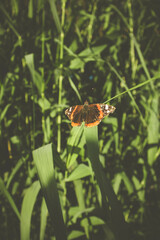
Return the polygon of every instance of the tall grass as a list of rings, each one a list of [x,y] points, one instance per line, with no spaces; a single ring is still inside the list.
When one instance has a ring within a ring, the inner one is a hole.
[[[160,233],[159,227],[160,201],[159,186],[159,80],[159,20],[158,3],[147,1],[79,1],[21,1],[13,1],[0,3],[1,26],[0,31],[0,78],[0,191],[1,195],[0,202],[1,218],[0,239],[50,239],[54,237],[60,239],[159,239]],[[78,128],[72,128],[64,113],[68,106],[82,104],[87,99],[90,103],[109,102],[116,107],[115,113],[110,117],[104,119],[98,127],[87,129],[82,126]]]

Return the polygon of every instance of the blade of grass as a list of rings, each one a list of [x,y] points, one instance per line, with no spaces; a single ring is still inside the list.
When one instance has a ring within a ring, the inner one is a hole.
[[[119,15],[122,19],[127,28],[129,29],[129,25],[126,19],[126,18],[116,6],[111,4],[110,7],[114,9]]]
[[[29,0],[28,9],[28,18],[33,18],[33,10],[34,12],[33,7],[33,0]]]
[[[97,182],[101,191],[104,211],[107,214],[110,204],[111,212],[111,220],[115,235],[117,236],[117,238],[122,240],[127,239],[127,229],[126,229],[122,210],[121,206],[118,200],[117,199],[110,182],[109,181],[105,176],[99,159],[98,138],[98,130],[97,126],[95,127],[89,128],[85,128],[85,131],[84,131],[86,139],[88,156],[91,162],[94,173],[97,180]],[[108,203],[107,201],[108,198]],[[109,206],[108,204],[109,201]]]
[[[72,128],[70,135],[69,139],[68,137],[67,146],[68,155],[67,159],[66,166],[68,169],[74,162],[78,156],[79,153],[82,147],[84,146],[85,142],[83,136],[83,132],[84,128],[82,124],[81,127],[76,127]]]
[[[57,187],[55,176],[55,170],[53,166],[52,143],[47,145],[33,151],[33,157],[37,170],[42,189],[45,199],[48,210],[53,223],[55,235],[57,240],[67,239],[66,236],[66,231],[63,219],[60,202]]]
[[[69,82],[72,88],[75,92],[77,96],[81,103],[82,101],[81,97],[76,86],[70,77],[68,78],[69,80]]]
[[[27,54],[29,55],[25,55],[25,57],[26,63],[29,69],[30,73],[32,77],[33,82],[35,85],[40,95],[41,95],[44,90],[44,84],[43,80],[41,76],[38,72],[35,71],[34,62],[34,55],[32,54]]]
[[[58,31],[60,35],[60,48],[58,52],[56,53],[59,53],[58,58],[58,62],[60,59],[60,63],[61,62],[59,67],[61,71],[61,76],[60,74],[59,79],[58,84],[59,82],[58,91],[58,104],[61,105],[62,101],[62,95],[63,87],[62,89],[63,77],[62,73],[63,67],[63,57],[64,47],[63,49],[64,43],[64,33],[63,31],[65,18],[65,14],[66,0],[62,0],[62,6],[61,21],[61,25],[60,23],[57,11],[54,0],[49,0],[50,5],[53,17]],[[57,151],[60,152],[61,150],[61,121],[62,123],[61,114],[61,108],[58,108],[58,113],[57,122],[58,126],[57,137]]]
[[[1,193],[6,199],[9,203],[11,207],[19,219],[20,219],[20,214],[18,209],[12,197],[8,191],[4,183],[2,178],[0,176],[0,191]]]
[[[79,210],[83,212],[86,209],[85,202],[83,187],[81,179],[77,180],[76,180],[72,183],[74,183],[74,186],[75,190],[78,203],[79,207]],[[89,223],[87,218],[82,219],[84,220],[81,224],[83,227],[85,231],[85,233],[87,237],[88,240],[89,238]]]
[[[152,81],[156,80],[160,78],[160,74],[158,74],[158,75],[154,77],[149,79],[150,80],[147,80],[144,82],[137,85],[119,94],[118,94],[115,96],[104,102],[105,103],[106,103],[116,98],[117,98],[122,95],[128,92],[128,90],[131,91],[132,91],[145,85]]]
[[[22,39],[20,35],[17,31],[13,24],[14,21],[12,20],[7,12],[1,2],[0,4],[0,8],[3,14],[5,15],[6,19],[7,22],[9,26],[18,38],[20,46],[22,46]]]
[[[144,58],[138,43],[137,42],[135,36],[133,35],[132,37],[137,51],[139,58],[145,73],[148,79],[152,78],[151,77],[146,65]],[[154,89],[154,84],[153,86],[152,82],[150,82],[151,84],[152,89]]]
[[[20,230],[21,234],[21,239],[26,240],[30,240],[31,221],[31,217],[33,212],[33,208],[37,198],[37,196],[40,190],[40,185],[38,181],[36,181],[30,186],[32,187],[28,188],[26,192],[22,203],[21,218]]]
[[[127,92],[134,104],[134,105],[138,112],[140,116],[142,122],[144,126],[147,126],[145,119],[144,119],[142,114],[136,102],[135,101],[135,100],[130,91],[130,90],[127,85],[123,79],[119,74],[115,68],[108,62],[108,65],[113,72],[114,72],[121,82],[125,88]]]
[[[55,0],[49,0],[49,2],[52,14],[54,20],[58,33],[61,33],[61,26],[58,14],[57,9],[55,4]]]
[[[150,74],[145,63],[145,61],[142,53],[140,48],[132,31],[129,32],[133,34],[130,34],[131,41],[133,41],[139,57],[141,63],[143,67],[145,73],[148,79],[152,78],[150,76]],[[118,8],[117,8],[113,5],[110,6],[117,12],[124,22],[126,26],[129,29],[127,30],[131,30],[130,28],[131,26],[133,30],[133,24],[131,24],[131,22],[133,20],[129,19],[129,23],[130,23],[129,25],[128,23],[125,16],[120,12]],[[132,17],[131,14],[131,3],[132,2],[128,1],[128,5],[130,18]],[[154,85],[152,83],[151,81],[151,84],[152,90],[154,89]]]
[[[45,238],[45,231],[47,223],[48,210],[45,202],[45,200],[43,197],[41,208],[41,216],[40,231],[40,240],[44,240]]]
[[[79,164],[73,171],[65,180],[67,182],[77,180],[85,177],[88,176],[92,175],[92,171],[91,171],[90,167],[89,167],[84,164]]]
[[[148,144],[150,145],[148,151],[148,162],[151,167],[156,159],[155,157],[158,150],[159,132],[159,121],[158,117],[159,113],[159,96],[158,92],[154,92],[154,95],[152,99],[152,105],[150,109],[150,114],[148,124]],[[150,146],[153,144],[153,145],[151,148]]]
[[[91,175],[91,171],[88,166],[87,166],[83,164],[78,165],[77,161],[76,160],[79,155],[80,150],[82,149],[85,143],[85,141],[83,133],[84,129],[84,126],[83,123],[81,127],[76,127],[72,128],[71,132],[71,136],[69,138],[67,142],[68,154],[67,162],[66,165],[68,169],[72,168],[76,168],[75,169],[71,174],[69,177],[66,177],[66,181],[73,181],[74,186],[78,204],[79,206],[80,211],[84,211],[85,209],[85,202],[83,189],[82,182],[80,178],[85,177],[83,176]],[[84,221],[82,224],[82,225],[84,229],[88,240],[89,238],[89,224],[87,219],[84,219]],[[66,174],[67,176],[67,171]]]
[[[129,28],[130,44],[130,57],[131,63],[132,73],[131,77],[133,81],[135,78],[136,71],[137,67],[137,61],[135,55],[135,51],[133,38],[134,26],[134,22],[132,9],[132,5],[131,0],[126,1],[128,2],[127,6],[128,4],[129,20]]]
[[[23,157],[19,159],[15,166],[12,170],[12,171],[8,179],[6,187],[8,189],[10,185],[11,182],[18,171],[24,163],[26,160],[26,159],[28,156],[25,157],[25,158]]]

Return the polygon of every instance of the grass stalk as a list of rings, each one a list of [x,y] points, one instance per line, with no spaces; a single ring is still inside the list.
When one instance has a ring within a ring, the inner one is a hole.
[[[44,64],[45,48],[45,34],[44,30],[45,22],[45,10],[43,7],[42,14],[42,35],[41,50],[41,58],[42,66],[41,71],[42,81],[44,85],[44,66],[43,68]],[[45,129],[45,109],[43,104],[42,107],[42,128],[44,136],[43,137],[43,143],[47,142],[44,140],[46,139],[45,136],[46,135],[45,132],[46,132]],[[45,94],[44,91],[44,87],[41,94],[42,101],[43,100],[42,102],[44,103]]]
[[[130,43],[130,56],[131,60],[132,76],[132,81],[135,77],[136,71],[137,66],[135,57],[135,53],[133,35],[134,29],[133,31],[134,27],[133,16],[131,2],[132,1],[128,0],[128,4],[129,16],[129,27]]]
[[[60,65],[61,74],[59,78],[59,89],[58,104],[61,105],[62,101],[62,90],[63,74],[62,72],[63,68],[63,61],[62,63],[64,51],[63,48],[64,50],[64,34],[63,30],[65,18],[65,10],[66,0],[63,0],[62,3],[62,10],[61,25],[60,42],[60,58],[59,56],[61,64]],[[61,150],[61,110],[59,107],[58,112],[58,116],[57,121],[58,125],[57,140],[57,151],[60,152]]]
[[[133,102],[135,107],[137,110],[140,116],[140,118],[142,122],[145,127],[147,126],[145,119],[144,119],[142,114],[133,96],[131,92],[130,91],[130,90],[124,80],[119,74],[115,68],[108,62],[108,65],[110,68],[116,75],[119,79],[120,81],[123,85],[128,93],[128,94]]]

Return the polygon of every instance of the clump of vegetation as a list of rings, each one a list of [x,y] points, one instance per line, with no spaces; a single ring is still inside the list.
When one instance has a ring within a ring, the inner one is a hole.
[[[115,1],[111,0],[83,1],[64,0],[58,1],[20,1],[16,0],[0,3],[0,67],[0,186],[0,239],[64,239],[116,239],[159,240],[160,232],[159,224],[160,220],[160,193],[159,184],[160,180],[159,119],[159,102],[160,54],[159,41],[160,37],[159,10],[159,4],[155,1]],[[116,107],[115,113],[108,118],[104,118],[100,125],[92,128],[78,127],[72,128],[64,113],[69,106],[82,104],[87,100],[91,103],[109,103]]]

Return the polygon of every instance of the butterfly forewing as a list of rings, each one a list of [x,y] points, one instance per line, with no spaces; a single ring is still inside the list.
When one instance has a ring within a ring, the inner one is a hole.
[[[93,104],[89,105],[89,106],[86,116],[85,122],[85,126],[90,127],[98,125],[100,121],[100,116],[101,114],[96,104]]]
[[[109,114],[114,112],[115,111],[115,107],[107,104],[99,104],[101,108],[101,109],[103,112],[103,117],[110,115]]]
[[[78,106],[73,106],[69,108],[65,111],[65,113],[71,121],[73,121],[75,122],[72,122],[72,126],[80,126],[82,121],[82,114],[81,114],[83,107],[83,105],[76,105]]]

